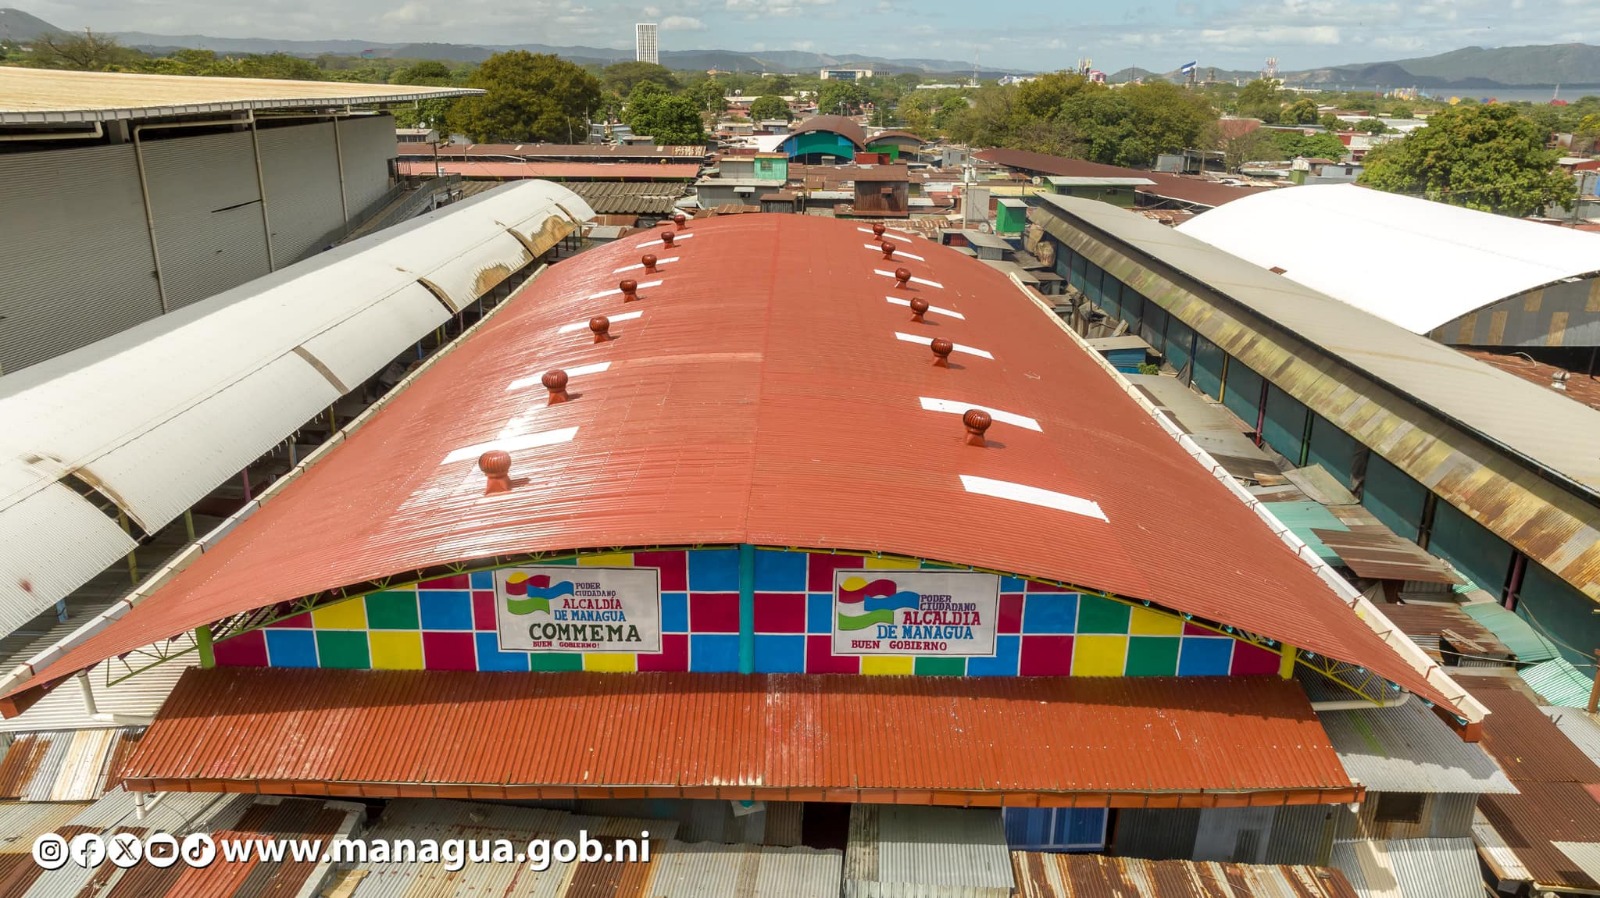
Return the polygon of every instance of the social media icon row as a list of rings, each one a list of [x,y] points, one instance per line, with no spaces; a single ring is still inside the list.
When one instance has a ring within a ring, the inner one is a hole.
[[[58,870],[70,863],[82,868],[93,869],[108,860],[117,867],[129,868],[143,862],[159,868],[168,868],[180,862],[195,868],[207,867],[214,861],[217,851],[214,840],[205,833],[191,834],[180,839],[168,833],[158,833],[143,837],[127,832],[120,832],[108,836],[92,833],[81,833],[69,839],[55,833],[45,833],[36,839],[32,847],[32,855],[36,864],[46,870]]]

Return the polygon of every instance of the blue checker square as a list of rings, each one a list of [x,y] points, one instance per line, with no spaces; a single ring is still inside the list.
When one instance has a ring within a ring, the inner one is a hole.
[[[757,635],[755,645],[755,668],[757,673],[803,673],[805,668],[805,636],[798,634],[792,635]]]
[[[738,549],[716,549],[712,550],[693,550],[688,554],[689,586],[691,592],[739,592],[738,561]]]
[[[1026,595],[1021,632],[1027,634],[1047,634],[1062,635],[1076,633],[1078,595],[1073,593],[1034,593]]]
[[[494,589],[494,573],[489,571],[470,573],[470,585],[472,589]]]
[[[295,668],[314,668],[318,666],[318,660],[314,631],[306,629],[274,629],[270,628],[265,631],[269,663],[272,667]]]
[[[454,630],[469,631],[473,629],[473,614],[470,590],[418,590],[420,625],[423,630],[447,631]]]
[[[490,632],[475,633],[477,669],[481,671],[514,671],[525,672],[529,670],[530,655],[526,653],[514,653],[500,652],[498,644],[498,634]]]
[[[996,655],[992,657],[968,657],[967,662],[967,676],[1017,676],[1019,668],[1020,646],[1020,636],[1011,636],[998,636],[996,643]]]
[[[1000,592],[1005,593],[1022,593],[1025,589],[1025,581],[1020,578],[1008,576],[1001,576]]]
[[[690,670],[696,672],[737,672],[739,668],[739,636],[731,634],[694,634],[690,637]]]
[[[1182,639],[1178,667],[1178,676],[1220,676],[1229,674],[1232,650],[1234,642],[1231,638],[1216,638],[1187,636]]]
[[[810,593],[807,597],[807,632],[813,634],[828,634],[832,633],[834,596],[828,593]]]
[[[804,592],[807,586],[808,553],[768,550],[757,550],[755,557],[755,592]]]
[[[666,633],[685,633],[689,631],[688,618],[688,594],[681,592],[667,592],[661,594],[661,612],[662,630]]]

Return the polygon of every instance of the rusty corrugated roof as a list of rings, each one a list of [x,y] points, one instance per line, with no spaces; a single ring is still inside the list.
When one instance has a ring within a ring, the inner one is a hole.
[[[626,162],[612,163],[566,162],[468,161],[429,158],[400,160],[396,163],[399,175],[411,177],[458,174],[465,178],[498,179],[627,179],[692,181],[699,175],[699,165],[691,163],[670,163]]]
[[[1310,866],[1254,865],[1174,860],[1156,861],[1108,856],[1012,852],[1017,898],[1357,898],[1358,894],[1340,870]]]
[[[669,250],[654,233],[611,243],[550,269],[326,456],[173,579],[14,693],[195,627],[283,601],[467,560],[618,546],[748,544],[884,552],[1061,581],[1157,603],[1367,668],[1438,703],[1452,704],[1211,473],[1189,456],[1047,313],[991,267],[935,244],[895,242],[901,253],[888,262],[859,223],[790,215],[739,215],[700,220]],[[959,416],[924,409],[923,398],[979,405],[1032,419],[1039,430],[997,422],[987,449],[967,445]],[[474,461],[488,442],[546,434],[514,452],[512,472],[524,485],[488,502]],[[576,400],[547,408],[540,373],[603,364],[610,368],[572,379]],[[931,315],[920,325],[887,295],[916,296],[964,316]],[[927,341],[936,336],[984,353],[957,352],[950,368],[935,367]],[[621,313],[609,342],[596,344],[587,329],[591,316]],[[637,271],[645,251],[672,258],[654,277]],[[641,302],[624,304],[617,281],[638,275]],[[903,291],[888,274],[901,265],[917,279]]]
[[[455,158],[489,156],[516,156],[527,160],[598,159],[633,160],[670,158],[687,159],[703,159],[709,154],[707,146],[657,146],[628,144],[616,145],[588,144],[573,145],[549,144],[437,144],[404,141],[398,143],[397,153],[400,157],[437,156],[444,158]]]
[[[515,673],[217,668],[189,670],[121,772],[130,788],[492,798],[539,797],[688,797],[998,805],[1007,795],[1040,795],[1059,803],[1143,805],[1151,792],[1197,804],[1267,802],[1345,803],[1359,797],[1298,683],[1276,678],[966,678],[660,673]]]
[[[989,149],[974,153],[974,158],[1003,166],[1057,176],[1102,177],[1134,177],[1147,178],[1155,184],[1137,187],[1137,192],[1199,205],[1214,207],[1258,193],[1267,188],[1233,186],[1196,177],[1121,167],[1040,153],[1005,149]]]

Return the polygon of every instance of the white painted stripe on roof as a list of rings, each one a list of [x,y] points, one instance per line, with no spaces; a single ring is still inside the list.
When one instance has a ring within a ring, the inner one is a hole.
[[[1094,518],[1110,523],[1097,503],[1080,497],[1010,482],[968,475],[960,475],[964,488],[970,493],[995,497],[1058,510],[1077,515]]]
[[[653,240],[637,244],[637,248],[645,248],[664,245],[663,241],[659,237]],[[692,232],[674,231],[675,241],[680,241],[690,239],[696,235]]]
[[[923,410],[961,415],[968,410],[977,409],[988,413],[994,421],[1013,425],[1038,432],[1042,432],[1042,428],[1036,419],[987,406],[944,399],[921,397],[920,403]]]
[[[608,318],[610,323],[614,324],[618,322],[632,320],[642,317],[643,311],[632,311],[602,316]],[[589,319],[564,325],[559,328],[558,333],[564,334],[587,330],[589,326]]]
[[[629,265],[614,269],[613,273],[621,273],[629,271],[644,269],[643,263],[636,263]],[[657,267],[670,263],[679,261],[681,257],[670,257],[661,259],[656,262]]]
[[[882,236],[888,238],[898,240],[909,243],[913,242],[911,237],[902,236],[891,231],[886,230]],[[864,228],[858,227],[857,230],[863,233],[872,234],[871,228]]]
[[[984,350],[958,343],[953,343],[953,351],[990,359],[995,358],[992,354]],[[897,339],[907,342],[916,343],[923,345],[931,345],[932,337],[896,332]]]
[[[589,295],[586,299],[598,299],[613,296],[621,295],[623,291],[619,288],[599,292]],[[664,282],[658,279],[658,280],[637,283],[636,290],[642,290],[659,286]]]
[[[962,313],[936,306],[930,305],[928,311],[929,313],[942,315],[965,321],[965,317]],[[886,300],[891,303],[906,307],[910,307],[910,300],[891,296],[887,296]]]
[[[611,367],[611,362],[607,361],[599,363],[563,369],[570,379],[606,371]],[[544,371],[539,374],[514,380],[507,388],[508,391],[535,385],[542,385],[542,378]]]
[[[902,257],[924,262],[927,260],[922,256],[908,252],[896,250],[895,258]],[[872,244],[864,244],[864,247],[872,251],[882,252],[881,246]]]
[[[943,285],[937,282],[920,278],[913,276],[910,280],[911,282],[936,288],[943,289]],[[880,269],[875,269],[876,274],[894,279],[896,274],[892,271],[888,271]]]
[[[460,448],[450,452],[440,464],[446,464],[469,459],[476,459],[485,452],[497,449],[509,452],[570,442],[576,436],[579,427],[566,428],[497,439],[487,442]]]

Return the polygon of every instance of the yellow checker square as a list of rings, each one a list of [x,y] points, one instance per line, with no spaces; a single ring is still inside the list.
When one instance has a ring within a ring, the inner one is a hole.
[[[1126,663],[1128,640],[1126,636],[1104,635],[1080,635],[1074,638],[1073,647],[1072,676],[1098,676],[1119,677],[1124,675]]]
[[[414,631],[374,631],[369,633],[372,669],[411,670],[424,669],[421,633]]]
[[[315,630],[364,630],[368,627],[365,604],[362,598],[355,598],[312,610],[312,617]]]
[[[583,658],[583,667],[584,671],[609,672],[637,672],[637,655],[632,653],[584,653]]]
[[[920,569],[920,563],[914,559],[868,557],[863,559],[862,569],[881,570],[913,570]]]
[[[1183,631],[1183,622],[1178,616],[1136,606],[1132,610],[1130,629],[1131,635],[1160,635],[1164,636],[1181,635]]]
[[[863,656],[861,660],[861,674],[866,675],[895,676],[906,676],[913,675],[915,658],[907,656]]]
[[[577,562],[579,566],[612,567],[634,567],[634,553],[611,553],[585,556],[580,557]]]

